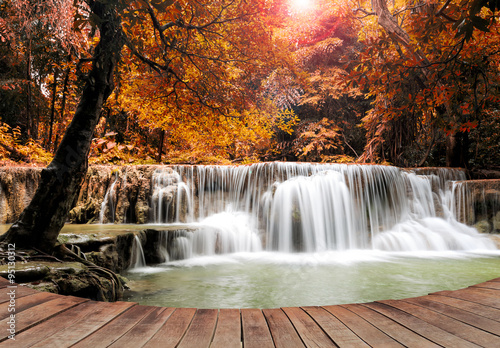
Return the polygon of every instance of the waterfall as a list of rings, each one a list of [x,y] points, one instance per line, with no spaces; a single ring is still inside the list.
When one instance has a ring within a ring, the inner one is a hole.
[[[199,231],[175,241],[177,250],[176,255],[208,255],[219,253],[257,251],[263,248],[269,251],[292,252],[316,252],[353,249],[377,249],[395,251],[420,250],[463,250],[495,248],[493,242],[473,229],[457,221],[449,209],[450,182],[465,179],[464,171],[445,169],[416,173],[389,166],[299,163],[281,163],[277,162],[238,166],[176,166],[156,171],[153,180],[153,197],[154,223],[180,222],[195,223],[202,226]]]
[[[467,224],[477,226],[486,232],[490,232],[494,230],[500,230],[500,196],[498,193],[500,189],[500,182],[491,182],[480,180],[473,180],[469,181],[456,181],[451,184],[451,188],[447,193],[446,197],[447,203],[446,205],[449,212],[456,220]]]
[[[157,170],[153,173],[152,180],[153,191],[152,198],[152,205],[154,214],[153,219],[154,223],[173,222],[193,222],[191,196],[190,189],[186,183],[182,181],[181,175],[177,172],[170,170]]]
[[[102,223],[109,222],[113,223],[115,218],[115,186],[118,182],[119,176],[117,173],[114,173],[115,178],[113,182],[107,191],[103,200],[101,204],[101,207],[99,215],[99,221],[102,225]],[[109,219],[105,218],[109,215]]]
[[[138,236],[136,234],[133,239],[131,263],[129,269],[139,268],[144,267],[146,266],[146,262],[144,253],[141,242]]]

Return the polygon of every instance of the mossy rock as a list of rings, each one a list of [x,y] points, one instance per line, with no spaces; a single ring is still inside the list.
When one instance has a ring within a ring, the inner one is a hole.
[[[478,221],[474,226],[479,233],[482,233],[487,234],[492,232],[492,228],[490,223],[486,220],[480,220],[482,221]]]
[[[50,271],[50,267],[45,264],[41,263],[37,263],[27,262],[29,263],[16,262],[15,269],[15,276],[16,282],[24,282],[39,279],[43,279]],[[8,265],[0,265],[0,276],[8,279]]]

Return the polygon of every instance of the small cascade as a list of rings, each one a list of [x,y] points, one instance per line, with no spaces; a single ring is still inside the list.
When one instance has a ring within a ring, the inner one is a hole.
[[[99,215],[99,223],[103,224],[107,222],[110,223],[114,223],[115,217],[116,199],[115,190],[115,186],[118,182],[119,176],[117,173],[114,173],[115,178],[113,182],[107,191],[101,204],[101,209]]]
[[[238,212],[232,212],[229,211],[213,215],[205,219],[198,223],[192,225],[192,229],[188,230],[162,231],[163,235],[160,239],[158,248],[166,262],[187,259],[196,256],[205,256],[243,252],[257,252],[262,250],[262,243],[254,224],[249,219],[248,215]]]
[[[138,236],[136,235],[133,240],[132,251],[131,263],[129,269],[140,268],[144,267],[146,266],[146,262],[144,253],[141,242]]]
[[[272,201],[267,204],[270,208],[267,214],[268,225],[267,230],[267,249],[288,252],[301,251],[310,252],[340,249],[341,250],[360,247],[363,242],[358,241],[354,232],[356,223],[353,217],[353,209],[351,197],[343,176],[337,172],[325,172],[308,177],[295,177],[277,185],[275,192],[273,197],[267,197]]]
[[[453,218],[468,225],[473,225],[483,232],[487,233],[494,232],[500,232],[500,180],[491,180],[487,181],[481,180],[471,180],[469,181],[459,181],[451,183],[451,188],[447,193],[446,199],[449,212]]]
[[[153,191],[152,196],[153,221],[156,223],[173,222],[193,222],[191,198],[191,193],[186,183],[183,182],[179,173],[171,170],[157,170],[153,173],[152,182]]]
[[[388,231],[383,232],[374,238],[373,245],[375,249],[390,251],[447,251],[452,250],[456,251],[475,250],[492,250],[496,249],[495,245],[492,240],[485,236],[480,234],[473,228],[454,221],[451,222],[440,218],[430,217],[417,220],[408,220],[398,224]]]
[[[193,254],[202,255],[206,255],[223,254],[239,252],[256,252],[261,251],[262,247],[255,221],[251,221],[251,217],[246,213],[226,211],[206,218],[199,223],[201,230],[193,235]]]

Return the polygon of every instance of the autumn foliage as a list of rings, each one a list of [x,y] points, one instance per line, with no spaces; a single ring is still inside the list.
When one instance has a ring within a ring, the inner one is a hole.
[[[91,148],[90,163],[241,163],[264,160],[388,162],[400,166],[439,165],[494,167],[500,163],[500,28],[497,22],[499,9],[496,1],[466,0],[421,2],[376,0],[370,1],[346,1],[315,0],[312,7],[299,9],[290,1],[209,1],[138,0],[117,2],[126,42],[115,78],[116,86],[102,113]],[[50,0],[7,0],[0,5],[0,160],[46,165],[61,140],[74,112],[91,63],[90,58],[100,35],[88,7],[94,1]]]

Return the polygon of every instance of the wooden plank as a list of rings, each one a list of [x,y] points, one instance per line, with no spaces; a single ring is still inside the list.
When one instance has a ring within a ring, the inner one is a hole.
[[[355,313],[391,337],[405,346],[410,347],[440,347],[440,346],[408,329],[400,324],[373,310],[358,304],[354,304],[352,305],[343,305],[343,307]]]
[[[420,335],[436,343],[445,347],[478,347],[477,345],[440,328],[412,315],[391,306],[378,302],[371,303],[365,303],[363,305],[376,311],[388,317]]]
[[[0,303],[8,302],[9,301],[13,298],[18,299],[25,296],[32,295],[38,293],[38,291],[25,286],[17,285],[11,286],[13,285],[8,285],[7,287],[0,289]]]
[[[500,296],[499,292],[495,290],[476,288],[468,288],[454,291],[442,291],[430,294],[432,295],[436,295],[452,297],[474,302],[495,308],[500,309]]]
[[[309,306],[301,308],[308,313],[337,346],[349,348],[364,347],[370,347],[365,342],[333,315],[321,307],[313,306]]]
[[[11,284],[10,281],[2,277],[0,277],[0,290],[4,288],[5,288],[10,285],[14,285],[15,284]]]
[[[66,310],[88,300],[75,298],[67,299],[63,297],[59,297],[54,299],[29,308],[15,315],[16,329],[16,336],[20,333]],[[0,340],[4,340],[8,336],[8,332],[2,330],[0,334]]]
[[[365,320],[354,313],[340,306],[324,306],[325,309],[341,321],[365,342],[372,347],[403,347],[401,344],[375,327]]]
[[[406,302],[426,308],[427,308],[450,317],[477,328],[491,333],[495,335],[500,336],[500,326],[498,322],[472,313],[437,302],[434,302],[424,297],[416,298],[403,300]]]
[[[488,281],[489,282],[485,282],[471,286],[471,288],[479,287],[480,288],[487,288],[496,290],[500,290],[500,282]]]
[[[50,293],[43,292],[39,292],[34,294],[14,299],[14,302],[5,302],[0,305],[0,322],[2,322],[8,318],[10,314],[18,314],[23,311],[29,308],[51,300],[57,297],[58,295]]]
[[[307,347],[337,347],[333,342],[328,336],[318,325],[305,311],[300,308],[294,307],[287,307],[282,309],[288,317],[297,331],[300,337],[304,343]]]
[[[452,306],[493,320],[500,322],[500,309],[498,309],[472,302],[457,298],[435,295],[427,295],[426,298],[435,302],[438,302]]]
[[[265,318],[261,310],[257,309],[242,309],[241,312],[243,343],[245,348],[263,348],[274,347],[272,337],[270,332]]]
[[[144,347],[161,347],[165,348],[176,347],[184,335],[192,320],[196,312],[196,309],[190,308],[177,308],[164,324],[150,340],[146,343]]]
[[[203,347],[209,348],[214,335],[218,314],[218,310],[214,309],[198,309],[185,335],[178,346],[180,348],[190,348],[194,347],[205,348]]]
[[[77,343],[72,348],[83,348],[104,346],[107,347],[119,339],[136,325],[147,315],[153,311],[154,307],[150,306],[136,305],[120,315],[98,330]]]
[[[136,325],[112,344],[108,347],[136,348],[141,347],[155,335],[164,324],[174,311],[174,308],[153,307],[153,310],[149,313]]]
[[[60,323],[66,327],[53,335],[37,343],[32,347],[46,347],[71,346],[94,332],[119,315],[131,307],[135,305],[134,303],[120,302],[109,303],[97,302],[95,309],[92,313],[85,316],[84,317],[80,316],[78,321],[69,327],[67,327],[65,323]],[[75,313],[76,316],[79,313]]]
[[[296,331],[294,327],[284,312],[280,309],[264,309],[262,311],[267,321],[274,343],[276,347],[297,348],[305,347]]]
[[[20,347],[28,347],[55,333],[73,325],[82,318],[95,312],[100,305],[100,303],[93,301],[87,301],[79,304],[45,321],[34,326],[23,332],[16,334],[16,344]],[[12,347],[10,342],[0,342],[0,347]],[[59,301],[62,299],[57,299],[53,301]]]
[[[470,342],[456,336],[407,313],[390,306],[375,302],[373,303],[367,303],[362,305],[372,309],[399,323],[404,326],[422,336],[436,343],[445,347],[459,347],[463,348],[468,347],[478,347],[478,346]]]
[[[403,301],[388,300],[380,302],[406,312],[431,324],[464,339],[484,347],[493,347],[500,343],[500,338],[487,332],[481,330],[454,319],[450,317],[422,307]]]
[[[210,348],[240,348],[242,344],[241,339],[241,324],[240,309],[220,309],[216,328],[214,337]]]

